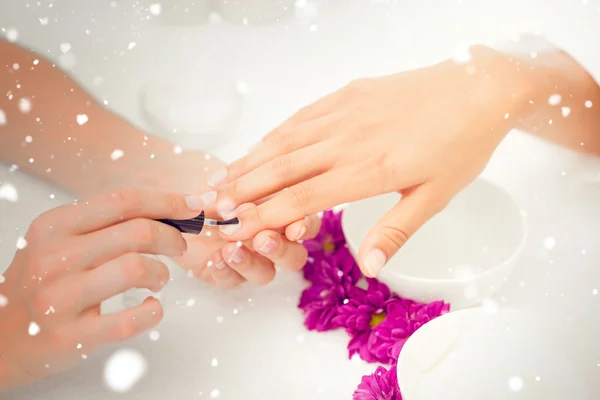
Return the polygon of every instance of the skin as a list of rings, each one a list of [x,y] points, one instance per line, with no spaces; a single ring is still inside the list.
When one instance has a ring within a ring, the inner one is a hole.
[[[26,236],[27,246],[19,250],[4,276],[1,294],[9,301],[0,311],[0,357],[3,362],[0,368],[0,388],[6,390],[70,368],[82,359],[81,354],[89,354],[104,345],[130,338],[156,325],[162,319],[162,307],[156,299],[149,298],[140,306],[109,315],[100,315],[100,302],[132,288],[146,288],[158,293],[169,280],[169,271],[161,262],[142,256],[141,253],[171,256],[179,256],[187,250],[187,243],[176,229],[152,220],[156,218],[189,218],[198,214],[197,203],[182,195],[132,189],[116,191],[54,209],[38,217],[31,225]],[[39,333],[32,335],[27,333],[33,320],[39,327]]]
[[[0,40],[0,89],[9,95],[0,97],[0,108],[4,113],[7,123],[0,126],[0,159],[8,164],[15,164],[23,171],[48,181],[78,196],[88,196],[126,187],[147,188],[199,194],[208,191],[207,178],[211,173],[224,166],[223,162],[201,152],[176,152],[172,143],[141,131],[96,101],[63,72],[39,56],[13,44]],[[219,252],[226,261],[232,260],[225,248],[229,240],[201,236],[185,236],[191,250],[178,260],[186,269],[193,269],[198,277],[218,287],[233,288],[248,278],[236,271],[236,263],[226,262],[226,270],[233,268],[233,272],[208,274],[204,272],[207,262]],[[306,252],[296,240],[282,236],[283,229],[262,231],[254,241],[259,249],[269,237],[276,242],[276,247],[262,257],[252,257],[261,278],[251,280],[266,283],[274,276],[274,266],[269,257],[275,255],[278,263],[287,269],[298,269],[306,259]],[[319,229],[319,221],[316,217],[301,218],[291,224],[291,231],[304,230],[309,233]],[[245,247],[238,249],[238,253],[257,252],[251,240],[247,240]],[[29,99],[32,109],[24,113],[19,106],[21,99]],[[110,158],[115,149],[123,150],[123,157],[115,161]],[[80,124],[77,118],[86,115],[86,123]],[[205,196],[204,207],[210,205]],[[33,140],[27,141],[26,136],[31,136]]]
[[[403,197],[368,233],[358,253],[358,261],[364,274],[373,277],[422,225],[444,208],[454,196],[482,172],[497,147],[511,129],[518,128],[565,146],[600,155],[600,88],[590,75],[564,52],[543,53],[535,59],[510,56],[482,46],[471,48],[472,59],[467,65],[448,60],[430,67],[383,77],[358,80],[306,107],[265,137],[257,149],[217,174],[217,208],[229,211],[241,220],[241,226],[222,228],[222,236],[231,240],[243,240],[261,230],[282,226],[308,215],[337,205],[391,192],[399,192]],[[269,200],[252,209],[235,211],[235,205],[268,196]],[[548,98],[559,93],[563,99],[560,105],[550,105]],[[561,106],[570,106],[571,114],[563,118]],[[586,101],[596,105],[585,107]]]
[[[6,122],[0,125],[0,161],[16,165],[23,171],[48,181],[82,198],[93,200],[78,202],[79,206],[66,206],[43,215],[32,224],[27,239],[29,243],[26,249],[18,251],[0,287],[0,294],[8,299],[8,308],[0,308],[0,389],[9,389],[69,367],[81,357],[75,346],[83,343],[86,354],[107,343],[127,339],[157,324],[163,315],[157,300],[147,300],[140,308],[129,310],[110,318],[97,316],[98,305],[103,300],[137,286],[158,291],[167,280],[162,263],[140,257],[138,253],[164,254],[171,257],[201,280],[222,289],[231,289],[245,282],[262,285],[271,281],[275,274],[275,263],[285,270],[298,270],[306,263],[307,252],[298,240],[301,231],[304,239],[315,237],[321,222],[315,215],[299,218],[284,229],[266,229],[243,241],[242,246],[223,238],[209,227],[200,235],[182,235],[163,225],[138,218],[190,218],[196,216],[214,200],[214,196],[196,196],[208,191],[207,178],[214,171],[225,166],[223,162],[200,152],[175,152],[173,144],[139,130],[98,103],[65,74],[50,63],[27,50],[0,40],[0,109]],[[63,304],[68,309],[76,306],[75,300],[85,302],[86,310],[68,310],[67,327],[56,330],[54,323],[41,313],[41,295],[48,304]],[[185,199],[192,204],[193,211],[182,212],[181,197],[153,194],[156,190],[191,194]],[[81,258],[91,253],[98,257],[71,267],[75,260],[67,256],[68,263],[56,261],[58,254],[73,254]],[[117,253],[111,240],[97,239],[108,232],[122,238],[121,253]],[[33,338],[27,335],[28,325],[32,318],[42,327],[41,333]],[[91,224],[84,234],[68,226],[68,220]],[[96,295],[93,300],[81,299],[83,285]],[[32,284],[32,276],[43,277],[55,272],[61,275]],[[29,99],[32,108],[24,111],[19,105],[22,98]],[[113,162],[111,155],[116,148],[123,151],[123,157]],[[53,235],[38,233],[47,227],[53,226]],[[78,123],[78,114],[87,116],[85,124]],[[108,192],[123,200],[113,201]],[[139,240],[150,241],[141,247]],[[92,285],[89,277],[98,277]],[[112,276],[102,271],[116,271]],[[27,314],[33,308],[34,315]]]

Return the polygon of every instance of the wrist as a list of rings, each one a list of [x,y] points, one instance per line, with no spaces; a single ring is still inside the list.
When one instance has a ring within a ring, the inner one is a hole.
[[[471,59],[467,65],[452,63],[466,72],[466,79],[464,83],[459,83],[470,108],[474,125],[480,125],[485,128],[479,130],[481,134],[493,136],[495,141],[499,143],[513,129],[519,125],[521,121],[536,113],[541,106],[546,103],[549,79],[546,75],[546,71],[533,70],[528,64],[511,56],[485,46],[474,46],[470,48]]]

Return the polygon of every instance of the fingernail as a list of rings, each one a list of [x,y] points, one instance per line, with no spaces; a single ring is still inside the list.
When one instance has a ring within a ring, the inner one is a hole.
[[[216,205],[216,209],[220,216],[225,219],[229,219],[235,217],[234,213],[235,213],[236,208],[235,203],[233,200],[229,199],[225,198],[227,199],[220,200]]]
[[[212,204],[216,201],[217,197],[217,192],[215,191],[210,191],[199,196],[202,201],[204,204],[204,206],[208,206]]]
[[[231,225],[223,225],[219,227],[220,231],[224,234],[229,236],[232,235],[238,231],[241,227],[241,221],[237,223],[239,224]]]
[[[270,253],[274,251],[276,247],[276,243],[272,238],[268,237],[267,238],[258,249],[260,253],[266,254]]]
[[[230,256],[230,261],[234,263],[240,263],[244,260],[245,256],[245,254],[244,250],[237,246],[235,246]]]
[[[227,177],[227,170],[226,168],[222,168],[213,173],[208,180],[208,185],[213,188],[217,187],[220,183],[224,182]]]
[[[367,254],[364,260],[365,267],[367,271],[372,277],[376,277],[379,273],[385,264],[387,260],[386,256],[381,250],[377,249],[371,249]]]
[[[220,253],[221,252],[219,252],[215,254],[214,259],[214,264],[216,269],[219,270],[223,270],[225,267],[225,263]]]
[[[292,240],[298,241],[299,240],[304,236],[307,230],[308,229],[304,226],[299,227],[295,225],[291,231],[290,237],[291,235],[293,238]]]
[[[185,201],[188,208],[193,211],[201,211],[205,208],[205,203],[203,197],[204,195],[199,196],[195,195],[185,196]]]

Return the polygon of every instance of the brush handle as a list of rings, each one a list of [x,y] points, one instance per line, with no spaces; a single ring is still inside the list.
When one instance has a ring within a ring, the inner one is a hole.
[[[201,214],[194,218],[186,220],[160,219],[156,221],[158,221],[173,227],[179,230],[180,232],[190,234],[194,234],[196,235],[200,233],[204,227],[205,221],[204,210]]]
[[[186,220],[160,219],[156,221],[166,224],[175,228],[179,230],[180,232],[190,234],[194,234],[196,235],[200,233],[205,225],[215,226],[230,225],[234,225],[239,224],[239,218],[234,218],[224,221],[217,221],[210,219],[205,219],[204,210],[200,215],[194,218]]]

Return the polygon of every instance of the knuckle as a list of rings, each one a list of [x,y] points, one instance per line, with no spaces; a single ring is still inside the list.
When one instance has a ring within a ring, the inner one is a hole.
[[[74,345],[72,336],[69,332],[67,328],[63,326],[56,326],[51,329],[48,333],[48,338],[54,349],[64,350],[70,348]]]
[[[46,237],[48,233],[50,225],[50,217],[49,212],[45,212],[36,218],[30,225],[27,232],[27,236],[28,240],[35,242]]]
[[[117,341],[122,341],[127,340],[136,336],[138,329],[133,319],[122,316],[119,319],[114,329],[114,336]]]
[[[277,158],[271,163],[271,167],[276,176],[281,177],[285,177],[290,175],[292,171],[292,166],[291,157],[288,155],[284,155]]]
[[[47,275],[52,272],[50,257],[42,252],[38,251],[30,257],[27,262],[29,277],[33,280],[37,281],[41,278],[47,278]]]
[[[391,246],[395,248],[401,248],[408,240],[410,236],[405,231],[398,227],[393,225],[387,225],[387,224],[383,226],[382,235],[385,241]]]
[[[173,193],[170,193],[166,195],[166,201],[168,209],[175,214],[177,214],[185,210],[186,207],[184,205],[181,198],[182,197],[177,194]]]
[[[129,253],[124,259],[121,265],[122,274],[127,282],[131,284],[135,284],[143,280],[147,275],[147,270],[146,261],[142,255],[135,253]]]
[[[289,189],[290,193],[292,197],[292,206],[298,210],[303,212],[305,207],[308,203],[312,197],[313,193],[312,187],[303,182],[303,183],[298,184]]]
[[[158,234],[158,229],[152,221],[144,219],[135,219],[132,223],[133,236],[138,244],[143,246],[152,244],[157,240]]]
[[[109,202],[117,204],[124,212],[134,213],[139,211],[142,209],[143,199],[143,195],[141,190],[134,188],[123,188],[115,191],[109,194],[108,199]]]
[[[370,80],[366,78],[360,78],[362,79],[357,79],[349,83],[345,86],[343,90],[345,95],[350,97],[354,97],[359,95],[363,93],[368,88]]]
[[[31,300],[31,307],[35,319],[39,316],[43,316],[50,308],[52,304],[52,300],[50,295],[47,291],[43,290],[39,290],[33,297]]]

